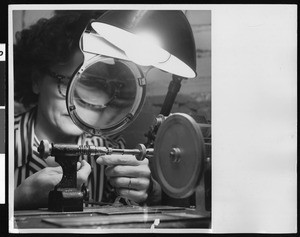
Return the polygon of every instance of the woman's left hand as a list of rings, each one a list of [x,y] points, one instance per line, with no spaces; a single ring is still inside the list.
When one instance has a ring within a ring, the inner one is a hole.
[[[97,158],[96,162],[101,165],[107,165],[105,172],[112,186],[114,186],[118,194],[123,197],[127,198],[135,202],[139,203],[143,202],[147,199],[148,195],[147,191],[148,191],[150,183],[150,178],[151,172],[148,164],[149,162],[147,158],[142,161],[138,161],[134,155],[105,155]]]

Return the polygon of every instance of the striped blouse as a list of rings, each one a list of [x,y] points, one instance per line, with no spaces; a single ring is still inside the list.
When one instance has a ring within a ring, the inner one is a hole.
[[[15,116],[14,128],[15,148],[15,169],[14,174],[15,188],[21,184],[26,178],[38,171],[48,166],[44,159],[40,158],[37,149],[40,142],[35,134],[34,127],[36,115],[36,107],[25,113]],[[90,191],[90,198],[96,201],[112,202],[116,197],[112,187],[106,179],[104,172],[104,166],[97,164],[95,158],[90,156],[81,156],[79,160],[84,159],[91,165],[92,169],[88,182],[88,188]],[[78,140],[78,144],[83,145],[82,144],[117,148],[125,148],[125,140],[120,136],[114,137],[114,139],[106,137],[107,138],[93,136],[88,134],[82,134]]]

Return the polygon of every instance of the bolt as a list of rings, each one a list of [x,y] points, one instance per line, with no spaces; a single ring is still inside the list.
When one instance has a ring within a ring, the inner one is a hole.
[[[179,148],[172,148],[172,150],[170,152],[169,156],[174,163],[179,163],[180,161],[180,154],[181,152]]]

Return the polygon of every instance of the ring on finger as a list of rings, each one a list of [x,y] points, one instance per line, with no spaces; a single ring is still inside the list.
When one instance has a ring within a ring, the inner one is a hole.
[[[130,177],[129,179],[128,188],[130,188],[132,183],[130,182],[132,182]]]

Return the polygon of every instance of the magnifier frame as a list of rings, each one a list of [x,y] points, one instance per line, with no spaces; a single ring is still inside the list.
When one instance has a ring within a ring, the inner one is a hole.
[[[136,92],[135,99],[133,105],[129,111],[124,118],[112,125],[105,128],[101,128],[95,127],[87,123],[81,118],[76,110],[76,106],[74,102],[74,91],[76,88],[76,82],[80,79],[82,75],[87,69],[93,65],[98,62],[102,62],[108,58],[101,55],[96,55],[85,62],[80,66],[79,65],[79,70],[75,74],[69,84],[67,90],[66,102],[68,111],[70,116],[73,121],[79,128],[88,133],[99,136],[104,135],[113,135],[120,132],[130,125],[134,120],[140,112],[142,108],[145,101],[146,89],[146,80],[141,68],[137,65],[131,62],[123,60],[113,58],[114,62],[119,62],[125,64],[131,71],[134,76],[135,74]]]

